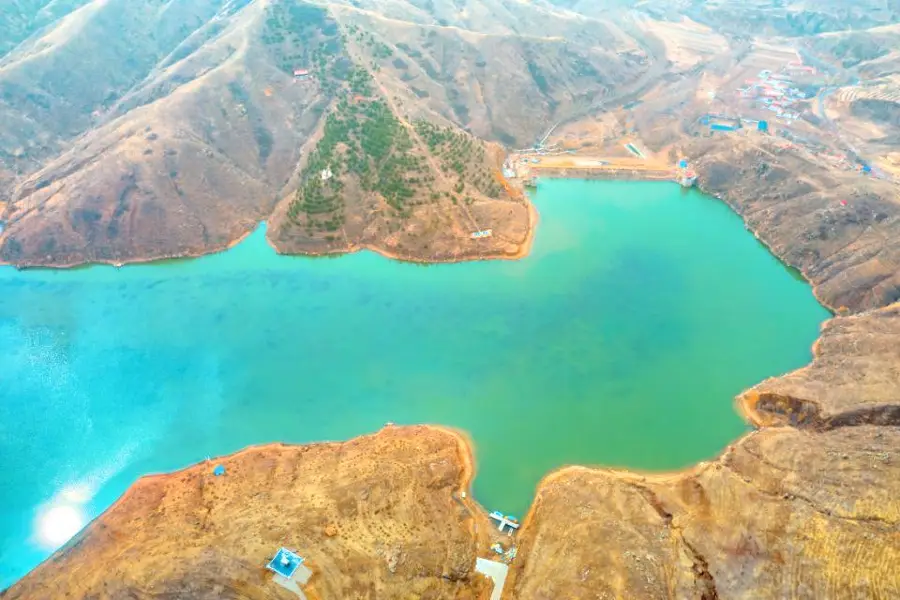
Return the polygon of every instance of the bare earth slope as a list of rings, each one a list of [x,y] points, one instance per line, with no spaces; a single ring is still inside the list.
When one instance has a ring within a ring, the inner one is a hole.
[[[820,301],[835,310],[842,308],[857,311],[879,307],[900,300],[900,205],[896,185],[830,169],[796,152],[783,150],[768,137],[758,137],[706,139],[688,145],[688,153],[695,158],[703,189],[720,197],[743,217],[748,227],[778,256],[801,271],[812,284]]]
[[[625,474],[574,468],[559,472],[543,483],[524,534],[510,598],[548,599],[553,598],[893,598],[900,594],[900,577],[894,565],[900,556],[900,504],[895,500],[899,472],[895,453],[900,438],[897,429],[865,426],[818,434],[789,428],[764,429],[739,441],[718,460],[679,476],[643,478]]]
[[[113,99],[112,103],[93,118],[100,122],[13,188],[7,213],[8,228],[0,241],[0,257],[19,264],[69,265],[88,261],[114,262],[206,252],[222,248],[242,235],[269,213],[282,186],[295,168],[301,146],[317,124],[323,106],[315,88],[293,85],[292,79],[278,68],[269,50],[253,42],[265,26],[265,11],[256,3],[234,16],[219,15],[218,35],[186,57],[164,68],[151,67],[144,79]],[[79,13],[110,11],[115,7],[91,5],[72,15],[88,20]],[[79,75],[88,80],[102,76],[85,65]],[[90,31],[91,40],[112,34],[109,30]],[[175,44],[154,56],[164,62]],[[43,55],[22,61],[41,61]],[[80,41],[80,30],[70,39]],[[76,121],[86,117],[78,111]]]
[[[388,428],[377,434],[345,443],[304,446],[271,445],[249,449],[221,460],[226,476],[214,477],[211,464],[203,464],[169,475],[146,477],[64,549],[5,594],[3,598],[107,598],[288,599],[297,597],[274,584],[264,566],[278,548],[284,545],[308,557],[313,576],[305,590],[308,598],[481,598],[489,583],[473,570],[477,550],[475,507],[460,496],[471,480],[471,459],[464,441],[452,433],[431,428]]]
[[[528,144],[556,121],[581,114],[588,107],[640,78],[649,68],[636,53],[639,45],[613,22],[505,0],[474,0],[462,11],[433,3],[381,2],[355,6],[339,2],[310,3],[299,0],[178,0],[161,4],[150,0],[88,0],[44,6],[35,1],[18,7],[0,41],[9,47],[0,64],[0,261],[20,265],[68,266],[86,262],[120,263],[211,252],[227,247],[262,220],[273,217],[272,243],[282,252],[326,253],[368,247],[411,260],[436,260],[517,256],[526,250],[534,220],[522,198],[510,192],[500,176],[501,148],[470,157],[464,178],[481,181],[457,191],[457,177],[429,160],[426,169],[385,170],[376,144],[361,147],[375,172],[388,174],[394,180],[383,186],[358,173],[335,173],[337,202],[285,217],[297,192],[326,168],[310,169],[308,157],[317,148],[329,115],[344,114],[346,103],[383,103],[405,130],[423,121],[481,137],[473,140]],[[375,78],[371,91],[356,90],[352,75],[360,68]],[[410,155],[428,154],[414,135]],[[491,229],[494,234],[472,242],[472,232]],[[408,152],[395,146],[388,154]]]
[[[0,181],[5,187],[0,259],[23,264],[72,264],[89,260],[123,261],[208,251],[224,246],[270,214],[272,242],[283,252],[340,252],[368,246],[398,257],[435,260],[515,255],[524,249],[533,220],[524,201],[492,175],[503,155],[480,137],[511,144],[539,135],[550,123],[592,114],[621,154],[623,139],[643,139],[651,152],[689,156],[705,190],[725,200],[776,255],[805,273],[820,300],[841,315],[825,324],[809,367],[760,383],[737,400],[756,431],[734,443],[717,459],[678,474],[647,475],[578,467],[559,470],[543,480],[520,536],[504,599],[659,598],[885,598],[900,598],[900,462],[900,208],[896,183],[828,165],[824,156],[752,131],[723,136],[699,135],[694,124],[735,67],[752,77],[762,66],[741,66],[742,57],[777,52],[748,38],[764,31],[791,40],[816,35],[807,46],[830,62],[849,60],[860,74],[878,78],[877,87],[835,85],[848,95],[836,126],[816,129],[831,146],[847,150],[848,126],[886,134],[863,140],[862,151],[878,155],[891,150],[897,56],[887,29],[879,30],[872,48],[840,29],[849,26],[880,27],[897,19],[896,7],[863,2],[647,3],[635,21],[636,3],[621,1],[615,17],[600,3],[564,0],[530,2],[391,0],[330,3],[328,10],[286,2],[202,2],[180,15],[187,28],[154,40],[141,60],[105,80],[98,70],[71,75],[100,82],[81,105],[55,102],[38,77],[61,55],[37,49],[64,47],[96,23],[109,3],[91,2],[62,21],[16,15],[13,45],[0,61],[1,112]],[[427,428],[392,428],[342,444],[255,448],[223,460],[229,474],[213,479],[209,464],[141,481],[85,532],[4,594],[10,598],[289,598],[261,567],[278,545],[289,545],[311,558],[310,598],[488,598],[491,586],[473,573],[476,556],[487,556],[489,530],[484,513],[462,495],[471,477],[469,450],[455,435]],[[14,99],[26,98],[66,127],[23,109]],[[495,237],[476,245],[468,233],[483,226],[495,229]],[[129,3],[127,23],[150,17]],[[309,67],[312,79],[294,79],[293,69]],[[641,99],[635,110],[609,106]],[[168,10],[186,11],[188,4],[170,1]],[[820,97],[819,115],[835,107]],[[65,13],[77,4],[52,3]]]
[[[900,471],[897,448],[900,443],[896,331],[900,304],[864,315],[838,318],[826,324],[813,365],[781,378],[773,378],[744,395],[755,422],[770,425],[734,443],[720,458],[677,475],[646,475],[581,468],[564,469],[544,479],[522,532],[520,556],[525,558],[516,565],[510,598],[546,599],[553,598],[893,598],[900,595],[900,503],[897,499]],[[773,402],[786,397],[804,399],[806,413],[794,402]],[[798,427],[777,425],[792,422]]]

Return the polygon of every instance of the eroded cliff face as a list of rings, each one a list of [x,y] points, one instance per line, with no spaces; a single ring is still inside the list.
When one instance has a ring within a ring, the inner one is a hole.
[[[823,429],[866,424],[900,426],[900,303],[857,316],[830,319],[823,327],[822,334],[814,348],[815,357],[809,366],[784,376],[769,379],[742,394],[739,400],[752,422],[761,425],[778,425],[785,424]]]
[[[850,317],[839,317],[826,324],[811,366],[762,383],[740,397],[750,416],[763,427],[735,443],[716,460],[681,474],[659,476],[580,468],[563,469],[543,481],[520,538],[521,550],[509,593],[509,598],[900,598],[900,458],[900,429],[895,418],[900,406],[897,390],[900,379],[900,305]]]
[[[215,478],[212,464],[203,463],[177,473],[142,478],[112,507],[69,544],[8,591],[4,599],[96,598],[289,599],[297,596],[274,584],[264,566],[280,546],[288,546],[307,558],[314,575],[305,590],[308,598],[480,598],[488,583],[474,572],[479,536],[487,527],[477,526],[483,517],[459,492],[467,488],[472,475],[469,450],[460,437],[447,431],[424,427],[388,428],[377,434],[342,443],[301,446],[271,445],[249,449],[221,460],[227,474]]]

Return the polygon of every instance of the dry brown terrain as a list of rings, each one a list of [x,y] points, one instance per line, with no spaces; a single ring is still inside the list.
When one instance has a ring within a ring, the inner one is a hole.
[[[896,500],[900,483],[898,387],[898,345],[895,340],[900,304],[860,316],[838,317],[826,325],[812,366],[759,385],[743,397],[761,428],[735,443],[718,459],[677,475],[647,475],[582,468],[566,468],[544,479],[524,528],[510,598],[888,598],[900,596],[900,501]]]
[[[249,449],[217,461],[226,467],[225,477],[212,476],[213,464],[204,463],[176,473],[142,478],[114,505],[57,554],[2,596],[6,599],[127,598],[291,599],[297,597],[273,583],[265,564],[279,547],[287,546],[306,558],[314,574],[305,590],[308,599],[347,598],[485,598],[491,584],[474,571],[475,557],[486,548],[489,525],[474,503],[464,497],[472,476],[471,458],[465,440],[452,432],[424,427],[388,427],[377,434],[344,443],[303,446],[270,445]]]
[[[279,251],[321,254],[367,247],[409,260],[450,260],[519,256],[527,250],[533,221],[523,200],[490,190],[487,183],[454,193],[458,181],[429,160],[430,174],[410,169],[398,176],[414,190],[402,198],[368,179],[338,174],[340,201],[286,221],[285,216],[298,189],[322,170],[304,171],[330,116],[341,112],[341,102],[386,102],[393,117],[406,128],[422,120],[507,145],[527,145],[555,121],[581,114],[588,107],[638,83],[652,69],[665,66],[647,60],[638,42],[612,18],[598,19],[552,7],[499,0],[472,1],[462,11],[431,2],[405,1],[308,3],[298,0],[176,0],[159,10],[151,1],[85,0],[64,5],[32,0],[6,9],[10,31],[0,30],[0,196],[0,261],[20,265],[69,266],[86,262],[122,263],[174,256],[189,256],[223,249],[267,218],[273,221],[271,241]],[[474,179],[475,171],[497,184],[502,151],[494,146],[464,177]],[[372,91],[360,94],[349,75],[360,67],[375,78]],[[375,173],[387,173],[383,156],[371,164]],[[492,229],[495,236],[472,240],[472,232]],[[415,139],[412,155],[428,154]],[[368,157],[378,154],[370,144],[365,146]],[[296,78],[298,68],[310,73]]]
[[[824,326],[811,366],[761,383],[739,397],[739,407],[757,428],[717,458],[680,474],[649,475],[573,467],[548,475],[523,526],[504,599],[671,598],[887,599],[900,597],[900,461],[900,199],[896,180],[860,174],[867,160],[889,172],[897,146],[897,7],[841,2],[636,2],[367,0],[329,3],[311,36],[326,46],[343,35],[342,48],[324,59],[330,74],[355,64],[372,77],[372,94],[354,94],[346,77],[297,82],[291,73],[322,46],[298,44],[265,28],[277,2],[169,4],[171,13],[111,0],[91,3],[63,20],[13,20],[15,40],[0,60],[0,180],[6,229],[0,236],[0,258],[22,264],[69,264],[201,253],[222,247],[271,214],[270,238],[282,252],[342,252],[367,247],[405,259],[445,260],[519,255],[525,252],[535,217],[514,191],[474,186],[469,203],[454,192],[461,172],[443,167],[444,148],[432,147],[415,128],[423,120],[474,138],[459,169],[483,179],[503,162],[500,145],[530,145],[557,121],[565,121],[548,143],[585,154],[548,160],[546,175],[605,176],[647,172],[622,151],[626,138],[653,153],[652,170],[688,157],[703,189],[727,202],[775,255],[804,273],[821,302],[840,314]],[[431,428],[389,428],[379,434],[340,444],[259,447],[223,460],[229,475],[214,479],[206,463],[179,473],[144,479],[78,538],[7,592],[4,598],[288,598],[261,567],[277,546],[289,544],[308,557],[315,573],[307,592],[311,598],[487,598],[491,586],[473,573],[475,556],[487,556],[490,531],[480,507],[461,497],[471,477],[468,447],[456,436]],[[345,165],[333,180],[342,193],[314,202],[297,194],[316,172],[304,173],[342,99],[363,105],[385,103],[387,129],[410,141],[389,146],[388,158],[415,149],[418,172],[432,188],[413,187],[407,204],[390,203],[393,188],[349,167],[357,132],[343,137],[329,156]],[[812,53],[823,74],[800,82],[811,90],[800,120],[780,121],[736,98],[734,88],[763,69],[795,59],[799,50]],[[112,73],[90,62],[68,71],[47,57],[95,54],[116,9],[141,58]],[[706,113],[773,119],[770,136],[752,129],[715,136],[697,122]],[[485,226],[496,234],[476,244],[469,233]],[[611,159],[611,169],[584,165],[593,158]]]
[[[754,433],[734,445],[719,459],[672,478],[646,477],[578,468],[563,470],[543,482],[521,540],[521,561],[517,562],[509,598],[810,598],[893,598],[900,594],[900,575],[895,566],[900,554],[900,505],[896,500],[898,473],[896,450],[900,435],[895,427],[860,426],[817,433],[789,428],[771,428]]]

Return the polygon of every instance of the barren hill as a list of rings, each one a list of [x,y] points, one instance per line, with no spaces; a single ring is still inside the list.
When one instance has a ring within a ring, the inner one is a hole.
[[[527,145],[554,122],[574,116],[640,78],[650,68],[635,42],[610,19],[604,22],[540,4],[526,5],[504,1],[469,2],[463,7],[431,2],[307,3],[294,0],[98,1],[21,7],[3,40],[10,49],[0,61],[0,178],[1,260],[21,265],[69,265],[84,262],[121,262],[208,252],[225,247],[274,212],[273,242],[280,251],[335,251],[367,246],[411,258],[514,255],[524,248],[531,232],[527,206],[498,176],[502,153],[484,141]],[[449,174],[432,159],[396,175],[402,187],[417,188],[400,202],[380,185],[336,172],[333,185],[342,185],[341,204],[315,218],[298,219],[290,201],[319,174],[306,166],[326,130],[329,117],[347,116],[348,105],[366,115],[358,97],[387,123],[410,140],[396,140],[421,159],[425,151],[415,129],[421,126],[451,127],[477,151],[466,157],[465,173]],[[369,78],[371,89],[359,95],[350,76]],[[497,234],[472,243],[471,232],[488,229]],[[462,175],[480,182],[454,192]],[[296,227],[282,227],[289,212]]]
[[[474,572],[475,557],[489,541],[487,518],[465,494],[472,476],[472,461],[464,440],[448,432],[421,428],[390,428],[350,443],[307,446],[273,445],[250,449],[223,459],[226,475],[214,478],[209,464],[198,465],[177,474],[146,478],[139,482],[56,561],[2,595],[11,598],[95,598],[290,599],[298,596],[275,585],[264,566],[276,549],[286,545],[305,556],[314,574],[305,592],[311,600],[335,598],[449,598],[474,600],[488,597],[490,582]],[[71,568],[81,571],[77,582],[65,575]]]

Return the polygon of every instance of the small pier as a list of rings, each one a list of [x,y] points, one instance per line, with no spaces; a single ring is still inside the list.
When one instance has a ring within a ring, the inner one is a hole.
[[[509,533],[512,533],[517,530],[520,526],[519,522],[515,517],[504,515],[498,511],[494,511],[489,514],[489,517],[493,520],[498,521],[498,530],[502,532],[506,531],[506,528],[509,528]]]

